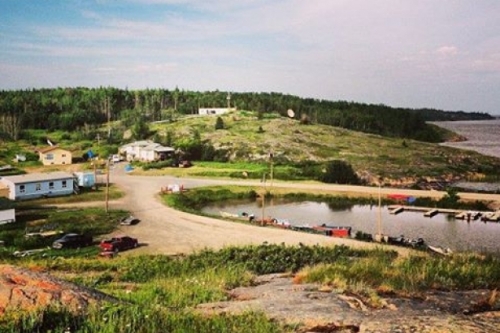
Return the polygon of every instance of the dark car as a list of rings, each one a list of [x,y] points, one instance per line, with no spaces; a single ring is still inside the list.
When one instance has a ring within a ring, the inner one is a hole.
[[[137,239],[127,236],[118,236],[108,239],[102,240],[99,246],[103,252],[116,252],[134,248],[138,247],[139,244]]]
[[[72,248],[78,248],[82,247],[89,246],[93,243],[92,237],[91,236],[74,233],[69,233],[54,241],[51,247],[55,249]]]

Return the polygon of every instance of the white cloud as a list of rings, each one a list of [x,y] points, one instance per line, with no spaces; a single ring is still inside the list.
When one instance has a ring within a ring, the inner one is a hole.
[[[456,46],[452,46],[444,45],[446,46],[442,46],[435,50],[435,53],[441,56],[447,57],[456,56],[458,53],[458,49]]]

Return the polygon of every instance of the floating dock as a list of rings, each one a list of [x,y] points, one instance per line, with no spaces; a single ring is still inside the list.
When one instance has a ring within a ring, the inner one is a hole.
[[[500,210],[492,212],[493,211],[467,211],[455,209],[434,208],[430,207],[404,206],[406,205],[388,205],[389,213],[395,215],[405,211],[421,212],[425,214],[423,216],[431,218],[436,215],[441,213],[445,214],[452,215],[457,219],[463,219],[461,220],[471,221],[480,219],[485,222],[500,222]]]
[[[439,210],[437,209],[432,209],[424,213],[424,216],[427,217],[431,218],[439,213]]]
[[[403,206],[397,206],[395,207],[391,209],[390,209],[389,213],[395,215],[396,215],[404,211],[405,210]]]

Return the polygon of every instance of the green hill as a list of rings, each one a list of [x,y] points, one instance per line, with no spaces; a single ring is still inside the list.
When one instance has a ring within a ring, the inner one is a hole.
[[[481,155],[477,153],[445,147],[435,144],[406,139],[383,137],[379,135],[368,134],[325,125],[306,125],[297,120],[270,113],[260,120],[257,112],[236,111],[222,116],[223,128],[216,130],[217,116],[192,117],[182,118],[175,122],[155,124],[151,127],[156,133],[156,140],[179,147],[186,147],[197,142],[202,146],[200,154],[209,147],[215,160],[238,162],[244,161],[269,162],[269,153],[273,153],[273,161],[278,164],[322,163],[333,160],[343,160],[351,164],[357,173],[365,179],[370,180],[379,176],[403,182],[407,180],[424,177],[441,178],[449,180],[475,177],[479,175],[488,175],[497,174],[500,166],[500,159]]]

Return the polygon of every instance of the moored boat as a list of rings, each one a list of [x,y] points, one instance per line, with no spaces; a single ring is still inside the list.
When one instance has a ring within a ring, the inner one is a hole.
[[[338,237],[350,237],[351,235],[352,228],[348,226],[337,226],[322,224],[312,227],[316,230],[323,231],[327,236]]]
[[[431,252],[446,256],[450,255],[454,252],[451,249],[447,248],[445,249],[441,247],[437,246],[426,245],[428,246],[427,247]]]
[[[224,218],[234,219],[238,219],[247,221],[251,221],[256,217],[252,214],[249,214],[245,212],[243,212],[239,214],[221,211],[220,210],[220,215]]]

